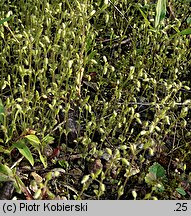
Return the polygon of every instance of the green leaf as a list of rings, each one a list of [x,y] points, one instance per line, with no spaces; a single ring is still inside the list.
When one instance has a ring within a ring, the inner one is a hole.
[[[151,30],[155,30],[154,29],[150,24],[150,21],[148,20],[146,14],[142,11],[144,10],[141,10],[140,6],[137,6],[138,9],[141,13],[145,21],[146,25],[150,27]]]
[[[176,191],[180,194],[184,196],[186,195],[186,193],[183,188],[179,187],[180,188],[176,188]]]
[[[5,111],[4,106],[1,99],[0,100],[0,123],[2,123],[3,125],[4,121],[4,113]]]
[[[155,187],[155,190],[160,192],[164,192],[165,189],[163,183],[162,185],[161,183],[156,186],[158,187]]]
[[[0,182],[3,182],[13,180],[14,182],[14,175],[12,170],[6,165],[0,164]]]
[[[40,158],[40,159],[46,169],[47,166],[47,158],[42,155],[41,153],[39,144],[41,144],[41,143],[37,136],[35,135],[28,135],[24,137],[27,139],[25,140],[28,140],[31,145],[38,151]],[[54,138],[50,136],[46,136],[43,141],[51,142],[55,139]]]
[[[19,141],[13,144],[13,146],[17,148],[22,155],[29,161],[32,166],[34,165],[34,160],[31,152],[27,146],[26,145],[25,141],[23,140],[19,140]]]
[[[125,186],[121,185],[118,190],[118,198],[122,196],[124,193],[124,187]]]
[[[188,25],[191,25],[191,17],[188,17],[187,20],[186,20]]]
[[[191,28],[188,28],[183,30],[179,32],[178,31],[180,30],[176,29],[174,29],[178,32],[177,33],[171,36],[170,39],[171,39],[177,36],[178,35],[187,35],[191,34]]]
[[[157,177],[155,178],[160,178],[165,177],[165,170],[159,163],[155,163],[149,168],[149,172],[155,175]]]
[[[13,149],[14,148],[9,147],[11,148],[5,148],[4,146],[0,145],[0,153],[9,154],[10,156],[10,154]]]
[[[0,20],[0,25],[8,21],[13,17],[11,16],[9,17],[8,17],[2,20]]]
[[[38,153],[39,152],[40,159],[42,163],[44,166],[44,168],[47,168],[47,158],[42,155],[39,149]]]
[[[166,0],[158,0],[156,8],[156,12],[155,23],[155,28],[159,25],[161,21],[165,18],[166,14]]]
[[[15,180],[17,184],[15,184],[15,186],[17,190],[18,193],[21,193],[21,191],[25,194],[27,195],[28,194],[28,190],[23,182],[19,176],[15,175]]]
[[[24,137],[29,141],[29,143],[35,147],[39,145],[41,143],[37,136],[35,135],[28,135]]]
[[[85,184],[89,179],[90,175],[85,175],[82,179],[81,184]]]
[[[160,185],[161,183],[162,185],[161,180],[165,180],[166,177],[165,174],[166,173],[164,168],[158,163],[154,163],[149,169],[149,173],[145,176],[145,181],[147,184],[154,185],[158,184],[160,181]]]
[[[0,152],[3,152],[4,154],[5,148],[4,147],[0,145]]]
[[[49,135],[45,136],[42,140],[42,143],[49,144],[53,143],[54,139],[55,138]]]
[[[13,174],[14,175],[12,170],[6,165],[0,164],[0,173],[2,173],[8,176],[12,176],[13,178]]]
[[[188,29],[185,29],[180,32],[177,33],[180,35],[186,35],[191,34],[191,28],[186,28]]]
[[[59,160],[58,162],[61,167],[67,168],[68,166],[68,162],[64,160]]]
[[[2,173],[0,173],[0,182],[10,181],[11,180],[11,176],[10,178],[9,176]]]

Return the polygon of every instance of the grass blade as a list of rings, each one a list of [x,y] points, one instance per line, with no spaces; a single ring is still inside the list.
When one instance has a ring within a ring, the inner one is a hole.
[[[8,17],[2,20],[0,20],[0,25],[8,21],[13,17],[11,16],[9,17]]]
[[[151,25],[149,20],[148,20],[146,15],[140,7],[141,6],[137,5],[138,10],[139,10],[143,17],[145,21],[145,24],[150,27],[151,30],[155,30],[154,29]]]
[[[4,121],[4,113],[5,111],[4,106],[1,99],[0,100],[0,123],[2,123],[3,125]]]
[[[165,18],[166,14],[166,0],[158,0],[156,8],[156,12],[155,23],[155,28],[157,28],[161,21]]]

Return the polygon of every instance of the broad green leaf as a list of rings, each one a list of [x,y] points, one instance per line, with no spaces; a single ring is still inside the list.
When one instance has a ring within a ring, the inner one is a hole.
[[[154,163],[149,169],[149,173],[146,175],[145,180],[146,183],[152,185],[158,184],[160,180],[161,183],[161,180],[165,180],[166,177],[165,174],[166,173],[164,168],[158,163]]]
[[[159,163],[155,163],[149,168],[149,172],[155,175],[157,179],[158,178],[165,177],[165,170]]]
[[[8,21],[13,17],[11,16],[9,17],[8,17],[2,20],[0,20],[0,24],[2,24]]]
[[[156,12],[155,23],[155,28],[158,27],[158,26],[163,19],[165,18],[166,14],[166,4],[167,4],[166,0],[158,0],[156,8]]]
[[[178,35],[187,35],[191,34],[191,28],[188,28],[183,30],[179,32],[178,31],[180,30],[174,29],[178,32],[177,33],[171,36],[171,39],[177,36]]]
[[[3,125],[4,121],[4,114],[5,110],[1,99],[0,100],[0,123],[2,123]]]
[[[177,33],[180,35],[186,35],[191,34],[191,28],[186,28],[188,29],[185,29],[180,32]]]
[[[14,175],[12,170],[6,165],[0,164],[0,173],[2,173],[10,177],[14,177],[12,176]]]
[[[13,144],[13,146],[17,148],[22,155],[29,161],[32,166],[34,165],[34,160],[31,152],[27,146],[26,145],[25,141],[23,140],[19,140],[19,141]]]
[[[32,146],[34,144],[39,145],[41,143],[37,136],[35,135],[29,135],[25,136],[25,137],[29,142]]]
[[[55,138],[49,135],[45,136],[42,140],[42,143],[49,144],[53,143],[54,139]]]
[[[47,162],[46,157],[44,157],[41,153],[39,144],[41,144],[41,143],[37,136],[35,135],[29,135],[25,136],[26,140],[28,140],[31,145],[38,151],[40,158],[40,159],[46,169],[47,166]],[[44,141],[52,142],[54,139],[53,137],[49,136],[48,136],[44,138]]]
[[[180,194],[184,196],[186,195],[186,193],[183,188],[179,187],[180,188],[176,188],[176,191]]]

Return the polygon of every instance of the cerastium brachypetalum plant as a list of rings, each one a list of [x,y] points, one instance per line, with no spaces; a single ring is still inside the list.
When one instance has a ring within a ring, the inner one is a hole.
[[[157,2],[140,0],[136,3],[131,0],[114,1],[88,0],[63,1],[57,0],[53,2],[48,0],[42,2],[36,0],[26,2],[22,1],[6,4],[0,3],[0,18],[14,16],[4,24],[0,26],[0,58],[1,78],[0,85],[1,89],[0,102],[0,182],[13,181],[15,190],[14,196],[18,199],[175,199],[182,199],[190,197],[189,185],[190,171],[189,159],[190,155],[190,79],[190,38],[189,5],[188,1],[177,2],[158,0]]]

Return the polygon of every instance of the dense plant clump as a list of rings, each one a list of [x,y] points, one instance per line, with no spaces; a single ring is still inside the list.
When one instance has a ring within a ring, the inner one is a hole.
[[[190,159],[191,155],[190,145],[191,141],[191,80],[191,29],[190,0],[175,1],[125,0],[106,1],[80,0],[71,1],[49,0],[40,1],[36,0],[6,2],[2,0],[0,4],[0,127],[0,184],[1,189],[0,199],[128,199],[191,199],[190,187],[191,169]]]

